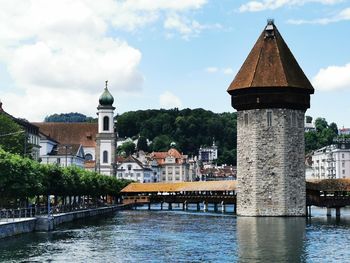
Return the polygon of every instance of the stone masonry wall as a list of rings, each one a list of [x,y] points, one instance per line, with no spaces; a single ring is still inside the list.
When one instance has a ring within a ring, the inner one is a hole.
[[[238,191],[237,198],[237,214],[244,216],[305,216],[305,178],[304,155],[304,111],[287,109],[257,109],[253,110],[238,111],[237,116],[237,157],[238,155],[237,168]],[[272,119],[271,126],[268,125],[268,112],[271,112]]]

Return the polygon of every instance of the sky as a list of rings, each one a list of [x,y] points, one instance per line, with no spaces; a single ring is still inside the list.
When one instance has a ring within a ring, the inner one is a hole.
[[[226,91],[266,24],[267,19],[273,19],[281,34],[315,89],[315,94],[311,96],[311,108],[305,113],[315,118],[323,117],[329,122],[335,122],[340,127],[350,127],[350,0],[259,0],[253,1],[223,0],[27,0],[0,0],[0,97],[5,111],[17,117],[25,118],[30,121],[42,121],[44,117],[56,113],[78,112],[95,117],[99,98],[107,79],[109,88],[115,99],[116,114],[141,109],[202,108],[216,112],[234,112],[230,102],[230,96]]]

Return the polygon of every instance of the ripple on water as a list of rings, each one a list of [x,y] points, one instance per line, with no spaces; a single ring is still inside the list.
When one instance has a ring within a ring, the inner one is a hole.
[[[316,217],[308,221],[302,218],[236,218],[231,215],[212,214],[192,212],[172,211],[147,211],[121,211],[114,216],[97,219],[96,218],[63,225],[56,231],[49,233],[32,233],[2,240],[0,244],[0,259],[4,262],[172,262],[306,262],[346,262],[350,257],[350,252],[347,248],[350,244],[350,224],[349,219],[337,221],[333,220],[328,220],[324,217]]]

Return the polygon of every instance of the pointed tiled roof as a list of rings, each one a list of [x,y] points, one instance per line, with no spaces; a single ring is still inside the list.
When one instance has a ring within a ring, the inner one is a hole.
[[[285,88],[299,88],[305,90],[312,94],[314,90],[310,82],[307,78],[274,24],[273,21],[269,21],[267,25],[261,34],[236,76],[227,90],[230,94],[235,91],[250,88]]]

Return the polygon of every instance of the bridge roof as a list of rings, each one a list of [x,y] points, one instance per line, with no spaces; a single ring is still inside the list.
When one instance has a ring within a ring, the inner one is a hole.
[[[326,191],[332,192],[343,191],[350,191],[350,179],[324,179],[320,180],[307,180],[306,184],[306,188],[309,190]]]
[[[207,191],[232,191],[236,190],[236,181],[230,181],[211,181],[189,182],[162,183],[132,183],[127,186],[120,191],[123,193],[146,193],[169,192],[184,192]]]

